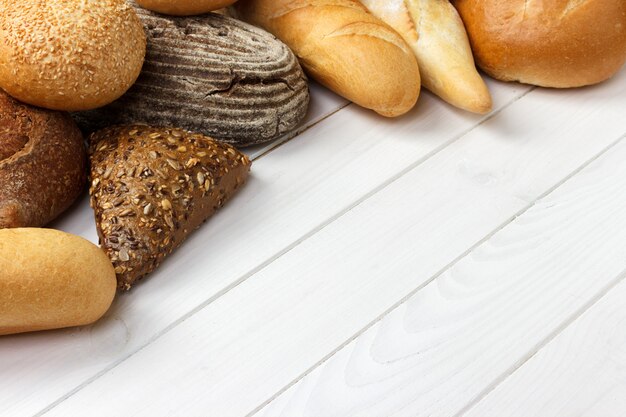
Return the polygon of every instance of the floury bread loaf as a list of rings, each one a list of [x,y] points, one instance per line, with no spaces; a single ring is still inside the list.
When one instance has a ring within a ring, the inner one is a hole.
[[[141,123],[154,126],[172,126],[204,134],[236,146],[246,146],[270,141],[295,130],[305,116],[309,101],[308,82],[296,58],[287,46],[265,31],[234,19],[212,14],[189,18],[164,16],[137,7],[137,13],[145,26],[148,38],[147,55],[143,70],[136,84],[121,98],[107,107],[90,112],[76,114],[75,118],[85,131],[94,131],[111,125]]]
[[[360,0],[374,14],[399,32],[416,55],[421,75],[423,86],[449,103],[462,109],[477,113],[485,113],[491,110],[492,100],[488,88],[476,69],[469,42],[463,23],[454,7],[446,0]]]
[[[577,87],[599,83],[613,76],[622,66],[626,59],[626,0],[455,0],[454,3],[465,23],[478,65],[492,77],[506,81],[515,81],[547,87],[565,88]]]
[[[374,16],[357,0],[241,0],[234,4],[232,11],[238,17],[263,28],[274,34],[293,49],[306,71],[315,79],[332,90],[357,104],[389,117],[399,116],[410,110],[416,103],[420,90],[420,76],[415,56],[401,36],[386,24]]]
[[[0,229],[0,335],[61,328],[89,324],[100,318],[108,309],[115,295],[116,281],[113,267],[105,254],[96,246],[81,238],[58,231],[46,229]]]

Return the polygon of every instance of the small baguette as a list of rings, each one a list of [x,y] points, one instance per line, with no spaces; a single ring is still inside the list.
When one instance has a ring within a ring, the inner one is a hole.
[[[488,113],[492,107],[492,100],[488,89],[476,68],[467,34],[462,21],[457,12],[448,0],[360,0],[375,16],[380,18],[400,33],[416,55],[424,87],[454,106],[475,113]]]
[[[113,267],[105,254],[98,247],[79,237],[48,229],[23,228],[0,230],[0,335],[61,328],[89,324],[99,319],[109,308],[115,295],[116,281]]]
[[[357,104],[375,111],[384,116],[393,117],[406,113],[416,104],[420,90],[420,77],[417,62],[410,48],[398,33],[368,12],[366,8],[356,0],[243,0],[235,3],[232,10],[237,17],[264,28],[286,43],[297,55],[306,71],[320,83]]]
[[[163,14],[179,16],[189,16],[202,14],[220,9],[229,6],[237,0],[137,0],[138,4],[147,9]]]

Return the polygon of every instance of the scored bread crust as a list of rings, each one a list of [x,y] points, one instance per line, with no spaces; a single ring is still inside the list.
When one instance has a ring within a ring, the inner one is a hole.
[[[31,227],[39,227],[45,225],[67,209],[76,199],[84,188],[87,168],[86,153],[81,132],[68,114],[32,107],[18,102],[0,90],[0,228]]]
[[[562,88],[577,87],[599,83],[613,76],[622,66],[626,59],[626,0],[455,0],[454,4],[464,20],[478,65],[492,77],[506,81],[514,81],[541,86]]]
[[[137,0],[138,4],[147,9],[164,14],[180,16],[186,16],[202,14],[223,8],[232,4],[237,0]]]
[[[414,107],[420,92],[420,76],[416,59],[409,47],[399,34],[386,24],[371,14],[356,0],[240,0],[231,8],[237,17],[268,30],[288,45],[295,52],[306,71],[315,79],[332,90],[363,107],[371,109],[387,117],[400,116]]]
[[[91,204],[95,212],[96,223],[101,245],[113,263],[117,276],[119,288],[127,290],[139,279],[157,268],[166,256],[176,249],[185,239],[227,201],[246,181],[250,167],[250,159],[229,145],[215,141],[208,137],[173,128],[158,128],[136,125],[111,127],[95,133],[90,138],[91,172]]]
[[[295,131],[306,115],[309,102],[308,82],[296,58],[287,46],[265,31],[234,19],[211,14],[190,18],[163,16],[137,7],[137,13],[144,25],[148,36],[148,48],[143,70],[137,81],[124,96],[107,106],[92,111],[73,114],[82,129],[91,132],[111,125],[140,123],[155,126],[174,126],[203,134],[239,146],[247,146],[267,142]]]

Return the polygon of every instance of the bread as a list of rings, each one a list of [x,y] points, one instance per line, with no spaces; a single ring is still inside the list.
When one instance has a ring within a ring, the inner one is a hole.
[[[91,131],[115,124],[143,123],[154,126],[173,126],[201,133],[238,146],[246,146],[271,141],[296,129],[306,114],[309,101],[308,83],[297,60],[288,47],[263,30],[233,19],[212,14],[190,18],[160,16],[139,8],[137,12],[145,25],[148,36],[148,50],[144,69],[136,84],[119,100],[107,107],[77,115],[77,120],[83,129]]]
[[[423,86],[452,105],[474,113],[486,113],[492,109],[492,99],[487,87],[476,69],[467,35],[463,23],[455,9],[448,1],[436,0],[360,0],[374,15],[387,23],[399,33],[416,54]]]
[[[117,274],[119,288],[127,290],[140,278],[151,272],[197,228],[228,200],[245,182],[250,168],[249,159],[227,144],[220,143],[200,134],[193,134],[177,129],[155,128],[137,125],[109,128],[98,132],[91,136],[91,204],[94,209],[101,245],[113,263]]]
[[[454,3],[466,25],[478,65],[492,77],[506,81],[516,81],[540,86],[562,88],[577,87],[599,83],[613,76],[626,61],[626,0],[456,0]]]
[[[138,2],[141,6],[156,12],[171,15],[185,16],[202,14],[232,5],[237,0],[138,0]]]
[[[61,0],[0,0],[0,87],[19,100],[32,105],[57,110],[77,111],[96,108],[108,104],[122,95],[135,81],[141,69],[145,52],[145,37],[142,26],[134,12],[123,0],[73,1]]]
[[[320,83],[357,104],[389,117],[399,116],[409,111],[416,103],[420,90],[419,70],[413,53],[402,37],[387,25],[372,15],[356,0],[241,0],[232,7],[237,17],[264,28],[286,43],[295,52],[306,71]]]
[[[69,207],[85,188],[87,167],[86,152],[81,133],[68,114],[46,110],[29,106],[16,101],[0,90],[0,228],[25,227],[35,227],[45,225]]]
[[[116,284],[114,270],[106,255],[97,247],[84,239],[55,230],[22,228],[0,230],[0,335],[61,328],[89,324],[99,319],[108,309],[115,295]]]

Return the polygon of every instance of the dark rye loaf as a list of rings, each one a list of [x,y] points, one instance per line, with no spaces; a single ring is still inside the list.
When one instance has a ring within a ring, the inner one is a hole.
[[[236,146],[247,146],[271,141],[295,129],[305,116],[310,101],[307,80],[296,58],[289,48],[267,32],[231,18],[213,14],[185,18],[159,15],[136,7],[137,13],[145,26],[148,38],[146,61],[137,83],[120,99],[108,106],[97,110],[74,114],[82,129],[89,132],[111,125],[142,123],[154,126],[171,126],[201,133]]]

